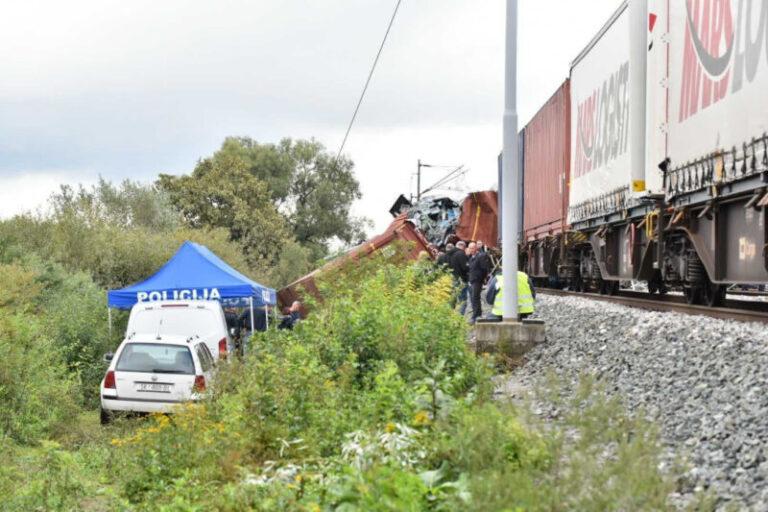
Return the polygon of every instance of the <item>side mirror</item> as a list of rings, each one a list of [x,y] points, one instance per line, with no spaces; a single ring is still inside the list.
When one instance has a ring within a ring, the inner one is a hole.
[[[103,359],[104,362],[110,362],[112,361],[114,357],[114,353],[110,353],[112,352],[104,354]]]
[[[234,337],[237,333],[237,329],[233,327],[229,331],[230,335]]]

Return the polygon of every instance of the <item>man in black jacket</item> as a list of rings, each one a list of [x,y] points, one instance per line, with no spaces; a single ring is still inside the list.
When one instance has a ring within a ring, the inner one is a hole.
[[[468,274],[469,270],[468,259],[468,255],[466,252],[466,243],[460,240],[456,245],[456,250],[452,255],[450,261],[450,267],[453,271],[455,286],[459,289],[458,300],[461,304],[459,312],[463,315],[465,312],[467,304],[466,304],[468,292]]]
[[[438,257],[435,264],[435,269],[441,269],[446,267],[450,268],[450,260],[452,255],[455,251],[455,247],[453,243],[448,243],[445,247],[445,252],[442,252]]]
[[[483,249],[482,242],[478,242],[469,263],[468,279],[471,287],[472,317],[471,323],[475,322],[477,318],[481,316],[481,293],[484,282],[490,271],[490,262],[487,254]]]

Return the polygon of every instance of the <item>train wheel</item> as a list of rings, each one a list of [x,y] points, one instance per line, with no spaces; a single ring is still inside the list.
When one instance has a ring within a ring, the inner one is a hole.
[[[713,307],[718,307],[724,304],[726,292],[726,287],[722,285],[719,285],[709,282],[703,286],[702,297],[706,305]]]
[[[597,285],[598,289],[600,295],[606,295],[608,292],[608,287],[609,285],[607,281],[601,280],[600,280]]]
[[[701,291],[699,287],[684,286],[683,289],[686,301],[687,304],[691,305],[700,303],[700,299]]]
[[[608,282],[607,283],[607,291],[609,295],[614,296],[618,294],[619,293],[620,285],[620,281],[610,281]]]
[[[648,281],[647,284],[649,294],[653,294],[660,290],[659,289],[658,284],[654,281]]]

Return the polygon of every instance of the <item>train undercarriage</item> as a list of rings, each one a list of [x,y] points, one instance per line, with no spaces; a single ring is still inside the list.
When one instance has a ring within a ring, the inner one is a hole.
[[[522,268],[531,275],[538,286],[555,287],[612,294],[618,293],[621,281],[646,281],[650,293],[664,293],[672,289],[681,290],[690,304],[723,305],[728,285],[765,285],[768,280],[768,175],[761,173],[742,181],[712,186],[697,192],[675,198],[671,204],[665,204],[662,197],[652,198],[634,208],[573,226],[571,231],[527,243],[523,248],[520,260]]]

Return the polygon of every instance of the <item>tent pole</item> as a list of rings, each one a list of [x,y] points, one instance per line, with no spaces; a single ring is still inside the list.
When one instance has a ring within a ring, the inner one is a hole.
[[[253,298],[251,297],[249,298],[250,310],[250,316],[251,330],[251,334],[254,330],[254,315],[253,302]]]
[[[112,320],[111,309],[108,305],[108,323],[109,333],[111,336],[112,332]]]

